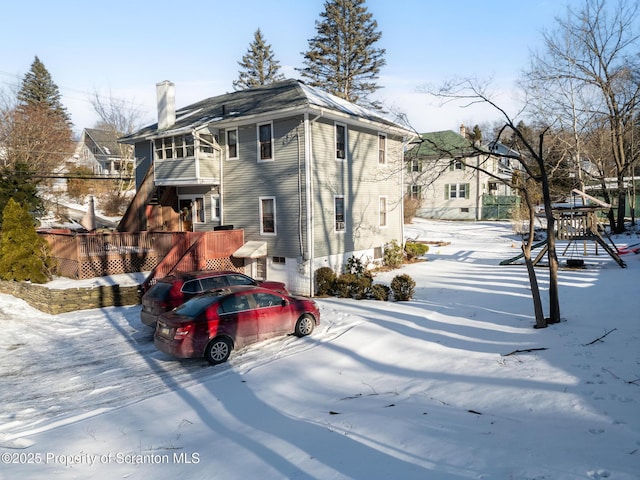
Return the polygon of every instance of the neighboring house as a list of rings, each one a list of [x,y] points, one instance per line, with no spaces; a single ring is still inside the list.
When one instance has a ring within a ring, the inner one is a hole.
[[[202,231],[224,228],[243,229],[246,245],[234,255],[245,259],[245,273],[257,278],[284,281],[292,292],[308,295],[314,292],[314,273],[319,267],[328,266],[339,272],[350,256],[360,258],[367,264],[382,258],[384,246],[393,240],[403,242],[403,151],[411,132],[404,127],[382,116],[295,80],[287,80],[269,85],[212,97],[180,109],[175,110],[175,86],[168,81],[157,84],[158,122],[119,140],[135,147],[138,198],[121,223],[128,230],[176,229]]]
[[[118,175],[122,172],[132,171],[133,163],[133,159],[124,158],[123,151],[126,147],[118,143],[117,137],[110,131],[101,129],[84,129],[78,142],[73,156],[71,162],[77,166],[85,166],[91,169],[94,174],[101,175]]]
[[[511,181],[513,170],[519,167],[519,162],[507,156],[516,154],[501,143],[493,143],[487,146],[474,145],[466,136],[466,129],[462,125],[460,134],[449,130],[422,134],[413,142],[417,144],[406,152],[407,173],[405,177],[405,190],[408,197],[418,199],[421,205],[417,213],[418,217],[452,220],[508,219],[512,209],[518,202],[518,196],[501,180]]]

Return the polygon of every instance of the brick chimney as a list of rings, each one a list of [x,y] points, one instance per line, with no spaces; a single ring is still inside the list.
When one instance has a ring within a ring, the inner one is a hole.
[[[174,124],[176,119],[175,106],[175,84],[167,80],[156,84],[158,119],[158,129],[163,130],[172,127]]]

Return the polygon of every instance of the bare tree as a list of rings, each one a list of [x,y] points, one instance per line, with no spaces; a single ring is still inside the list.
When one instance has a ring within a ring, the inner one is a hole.
[[[638,56],[640,37],[634,28],[638,11],[638,3],[622,0],[615,4],[601,0],[585,0],[583,7],[578,11],[568,8],[566,19],[556,18],[556,30],[543,34],[545,51],[533,55],[531,66],[526,75],[527,86],[530,92],[544,92],[534,97],[535,102],[539,107],[537,113],[545,116],[548,124],[564,120],[574,134],[573,155],[577,162],[583,154],[583,133],[605,124],[609,135],[610,156],[617,182],[618,207],[616,218],[611,211],[610,217],[611,229],[616,232],[624,231],[626,196],[625,176],[632,173],[636,156],[631,147],[630,133],[634,122],[633,115],[639,100],[640,86],[640,60]]]
[[[545,137],[549,128],[541,129],[536,144],[518,123],[502,108],[492,100],[485,85],[480,85],[480,81],[470,79],[447,83],[436,90],[423,87],[422,92],[441,98],[446,102],[462,102],[468,105],[479,103],[486,103],[498,111],[502,117],[501,127],[496,132],[496,140],[504,136],[509,136],[513,140],[510,145],[515,153],[506,157],[519,162],[524,173],[524,181],[519,185],[511,184],[521,190],[529,208],[529,227],[527,237],[523,246],[527,268],[531,286],[537,328],[544,328],[549,323],[556,323],[560,321],[560,309],[558,279],[558,262],[555,239],[555,220],[552,209],[552,200],[550,187],[549,166],[545,159]],[[536,275],[531,258],[531,251],[534,235],[534,212],[532,198],[526,179],[532,180],[541,188],[547,229],[547,253],[549,269],[549,315],[546,319],[543,314]],[[476,157],[480,154],[488,156],[492,153],[476,144],[473,150],[463,155],[467,157]],[[493,175],[480,164],[475,165],[471,162],[467,166],[481,170],[487,174]],[[494,176],[499,182],[506,180]]]
[[[19,108],[0,111],[0,142],[3,146],[3,166],[10,168],[20,164],[30,170],[24,174],[52,172],[73,153],[73,143],[68,125],[60,116],[52,115],[50,111],[46,106],[36,105],[26,105]]]
[[[143,109],[134,102],[115,97],[111,92],[105,98],[96,90],[91,100],[92,105],[100,120],[95,126],[110,133],[115,144],[119,138],[141,129],[143,122]],[[134,185],[133,175],[135,167],[134,149],[132,145],[119,143],[119,155],[123,166],[120,170],[121,176],[116,190],[119,197],[122,192],[129,191]]]

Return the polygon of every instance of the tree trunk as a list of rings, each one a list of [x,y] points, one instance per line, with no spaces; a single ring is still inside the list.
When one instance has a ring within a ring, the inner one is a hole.
[[[547,254],[549,266],[549,317],[546,323],[560,323],[560,317],[559,295],[558,282],[558,262],[556,250],[555,221],[553,214],[550,190],[549,181],[543,160],[542,151],[543,137],[541,134],[540,141],[540,151],[538,160],[541,172],[540,179],[543,193],[543,197],[547,227],[547,243],[548,249]]]
[[[623,233],[625,230],[625,224],[626,202],[626,193],[624,187],[624,178],[619,176],[618,181],[618,197],[617,218],[616,227],[613,233]]]
[[[531,289],[532,298],[534,307],[535,320],[536,320],[535,328],[546,328],[547,324],[545,319],[540,292],[534,265],[531,256],[531,250],[534,240],[534,232],[535,212],[527,191],[523,189],[523,196],[527,205],[529,216],[529,224],[528,237],[526,241],[523,240],[523,252]]]
[[[548,323],[560,323],[560,317],[559,295],[558,280],[558,262],[555,243],[555,221],[553,218],[553,214],[551,211],[548,215],[551,219],[551,223],[548,227],[548,234],[547,238],[548,252],[547,251],[549,266],[549,316]],[[549,218],[547,218],[547,222],[549,225]]]

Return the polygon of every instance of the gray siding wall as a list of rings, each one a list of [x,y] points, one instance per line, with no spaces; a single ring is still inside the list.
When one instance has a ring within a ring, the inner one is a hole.
[[[136,188],[138,189],[142,183],[147,172],[151,165],[153,156],[152,147],[152,141],[143,141],[135,144],[134,149],[134,153],[136,160],[136,168],[135,172],[136,178]]]
[[[155,176],[161,179],[192,179],[196,178],[195,160],[191,159],[186,160],[184,159],[178,158],[176,159],[157,161],[155,165]]]
[[[260,240],[268,242],[268,257],[278,256],[296,258],[303,256],[306,245],[307,227],[302,214],[305,210],[304,131],[303,116],[273,121],[273,161],[258,162],[257,124],[251,124],[238,127],[238,158],[224,161],[223,197],[224,223],[245,230],[245,240]],[[260,235],[259,201],[261,197],[276,197],[276,235]],[[223,142],[227,136],[221,132],[220,138]]]
[[[193,223],[193,227],[194,231],[211,231],[215,227],[220,225],[219,220],[212,220],[212,207],[211,196],[219,194],[218,186],[194,186],[192,187],[179,187],[177,191],[178,196],[192,196],[203,197],[204,201],[204,216],[205,220],[203,223],[197,222]]]
[[[402,212],[402,169],[403,149],[402,139],[387,135],[387,165],[379,165],[378,154],[378,134],[382,132],[347,124],[347,158],[343,161],[336,161],[335,122],[322,119],[312,124],[313,174],[315,206],[314,217],[315,242],[314,251],[315,257],[327,256],[379,247],[393,240],[401,242],[403,217]],[[346,231],[335,232],[334,196],[345,196]],[[387,226],[380,228],[379,204],[381,196],[387,196]]]

